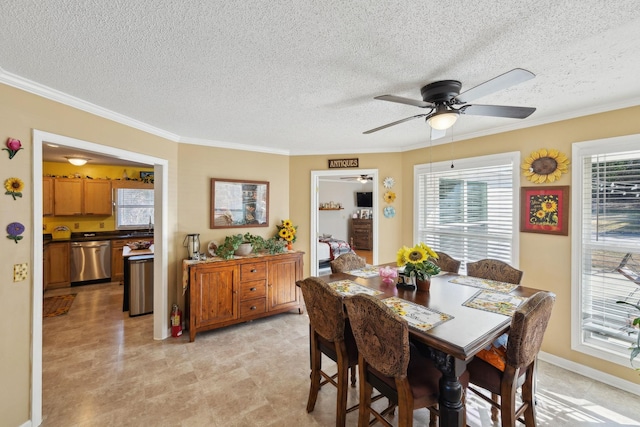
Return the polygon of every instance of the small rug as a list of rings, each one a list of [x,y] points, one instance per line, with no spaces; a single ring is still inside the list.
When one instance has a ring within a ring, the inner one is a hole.
[[[77,294],[67,294],[69,295],[64,295],[48,297],[44,298],[43,303],[43,317],[54,317],[62,315],[67,314]]]

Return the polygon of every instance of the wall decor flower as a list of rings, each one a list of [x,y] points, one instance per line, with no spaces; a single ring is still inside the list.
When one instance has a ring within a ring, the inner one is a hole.
[[[282,220],[281,225],[276,225],[278,230],[277,237],[278,237],[288,242],[294,243],[296,240],[296,235],[298,227],[293,225],[291,219]]]
[[[15,201],[17,197],[22,197],[22,192],[24,188],[24,182],[18,178],[12,177],[5,180],[4,185],[6,191],[4,195],[11,195]]]
[[[392,191],[388,191],[384,193],[383,198],[386,203],[392,203],[394,202],[396,198],[396,194]]]
[[[25,231],[25,229],[24,225],[18,222],[13,222],[8,225],[6,229],[8,234],[6,238],[12,239],[17,244],[19,240],[20,240],[24,237],[20,235]]]
[[[530,181],[534,183],[552,183],[559,179],[563,173],[567,173],[568,169],[569,161],[566,155],[555,149],[550,149],[542,148],[542,149],[532,152],[525,160],[521,166],[524,176]]]
[[[13,138],[8,138],[6,142],[6,144],[7,148],[3,148],[3,150],[8,151],[9,155],[9,159],[11,159],[15,156],[18,151],[22,149],[21,143],[20,140]]]

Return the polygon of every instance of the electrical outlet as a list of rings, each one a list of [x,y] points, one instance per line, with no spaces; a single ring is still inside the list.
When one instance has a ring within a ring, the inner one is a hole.
[[[100,229],[104,228],[104,222],[100,222],[99,224],[99,228],[102,228]]]
[[[79,229],[79,223],[74,223],[74,229]]]
[[[14,264],[13,281],[16,282],[22,281],[27,279],[28,275],[28,265],[27,263],[23,263],[21,264]]]

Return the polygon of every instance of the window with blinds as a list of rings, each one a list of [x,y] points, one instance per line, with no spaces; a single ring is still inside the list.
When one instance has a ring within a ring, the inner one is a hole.
[[[414,238],[417,242],[424,242],[436,250],[445,252],[455,258],[462,261],[460,273],[466,271],[466,263],[486,258],[498,259],[517,267],[517,243],[518,233],[514,231],[514,224],[518,223],[517,191],[519,187],[519,153],[506,153],[504,154],[457,160],[452,168],[450,161],[416,166],[414,174],[415,182],[415,215]]]
[[[574,347],[593,355],[611,360],[611,353],[621,357],[615,361],[629,365],[629,347],[637,341],[638,330],[632,327],[633,318],[640,316],[640,310],[615,302],[625,301],[635,304],[640,303],[640,152],[637,148],[640,142],[640,136],[603,141],[575,144],[573,161],[574,225],[574,271],[573,275],[575,306],[579,307],[574,314]]]
[[[150,226],[154,213],[154,189],[149,189],[118,188],[116,190],[116,210],[116,229],[129,229],[146,228]]]

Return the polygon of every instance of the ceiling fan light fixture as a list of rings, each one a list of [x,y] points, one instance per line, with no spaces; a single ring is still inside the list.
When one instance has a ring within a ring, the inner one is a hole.
[[[444,130],[448,129],[454,125],[458,118],[458,112],[454,110],[449,110],[445,108],[442,109],[438,108],[438,111],[432,116],[427,119],[427,123],[434,129],[439,130]]]
[[[69,162],[70,163],[76,166],[82,166],[86,164],[91,159],[80,157],[66,157]]]

